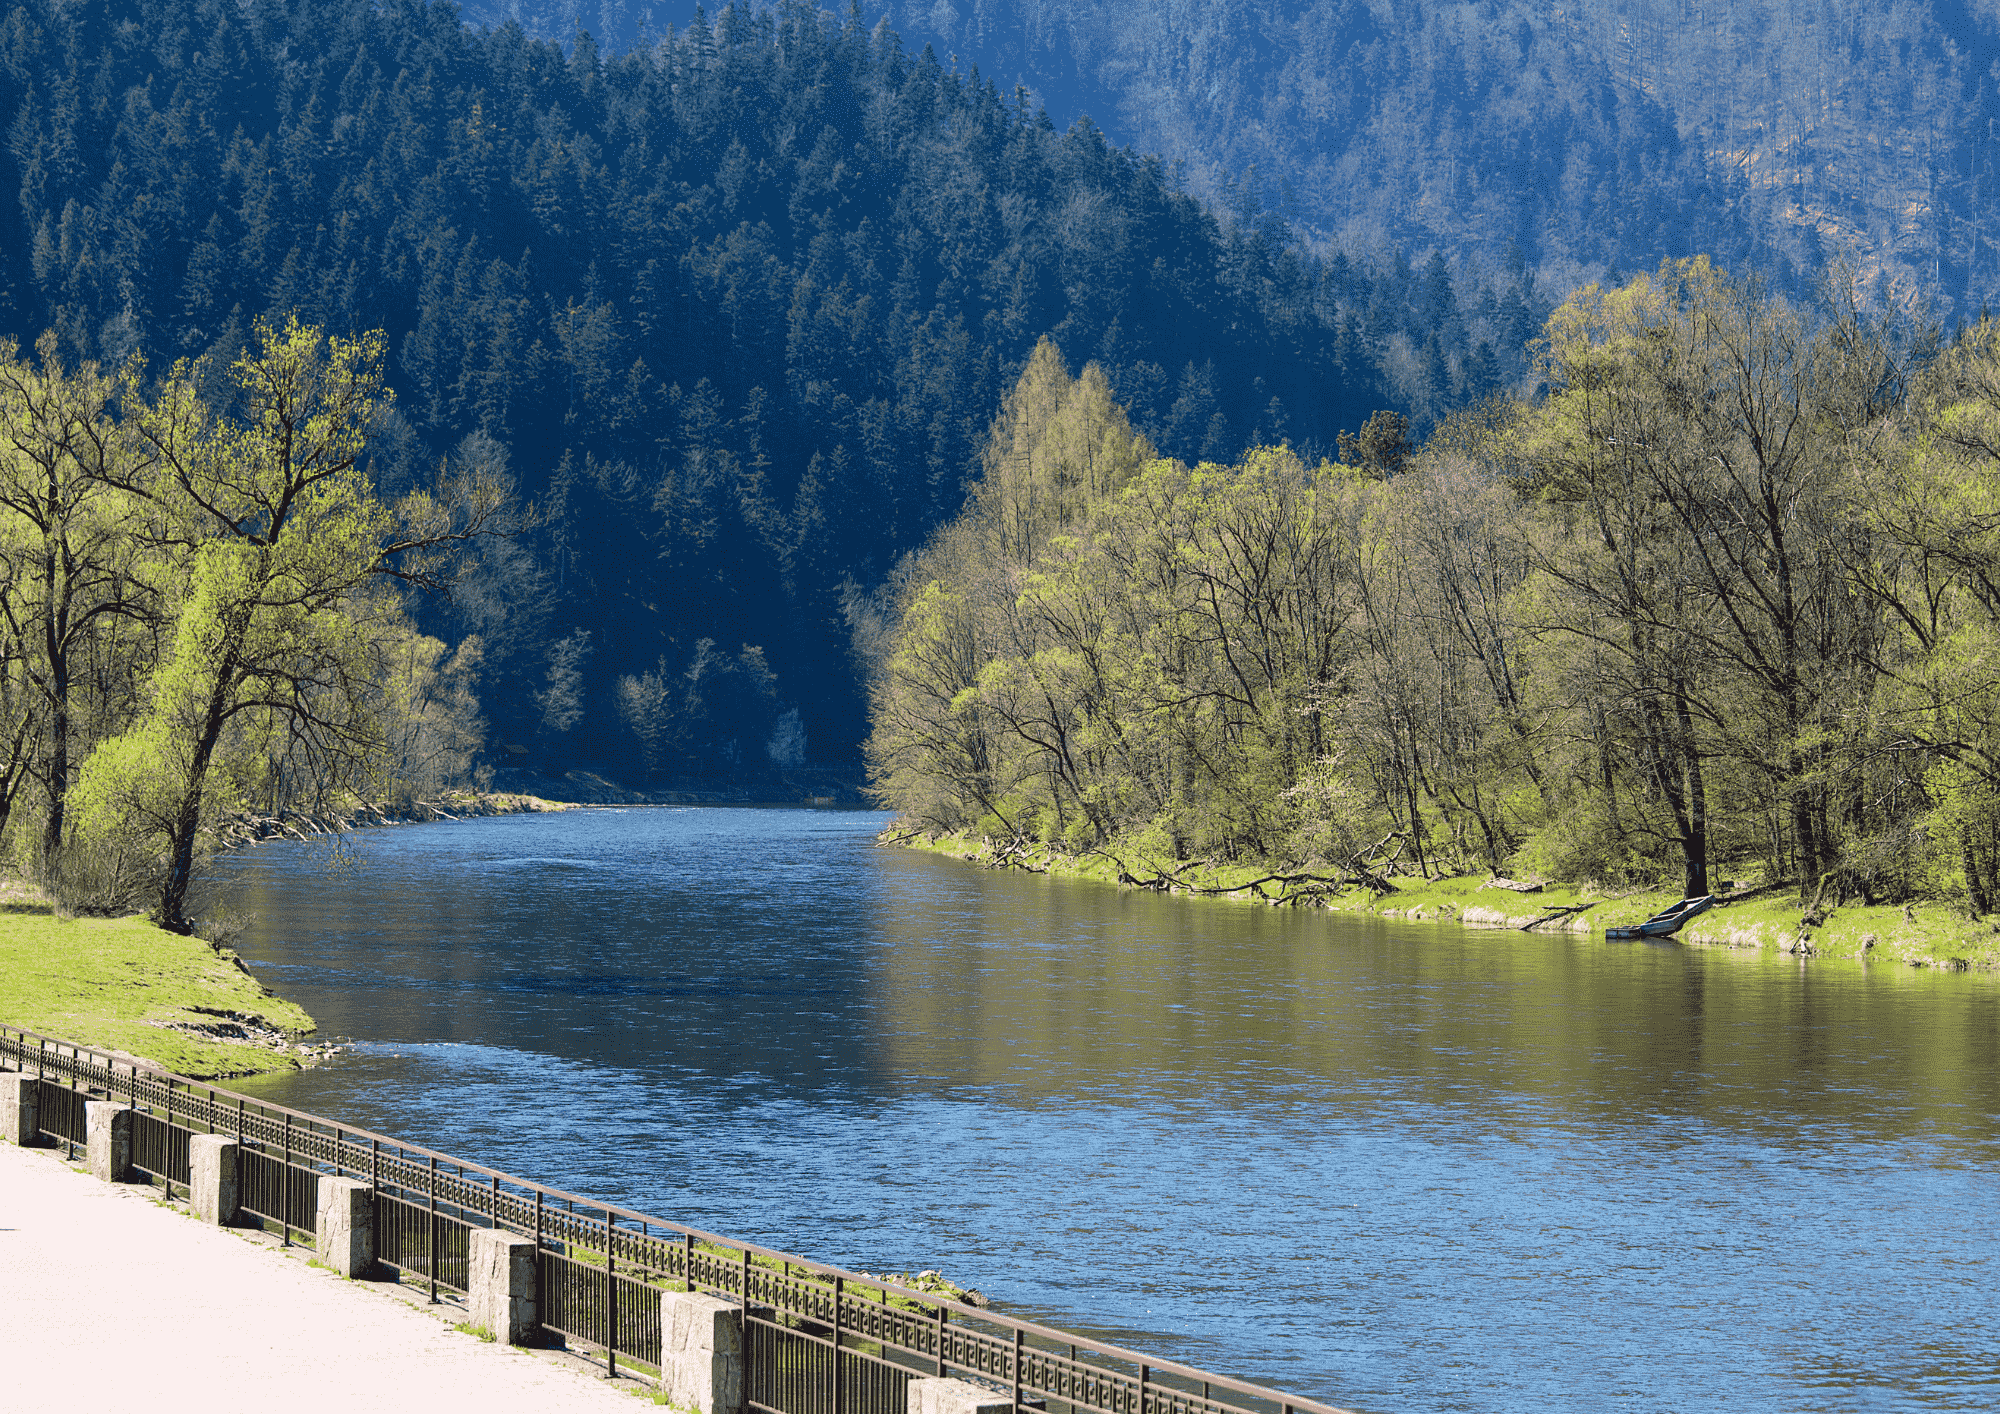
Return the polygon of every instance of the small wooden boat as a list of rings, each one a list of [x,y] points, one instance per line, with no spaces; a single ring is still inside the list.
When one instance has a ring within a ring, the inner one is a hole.
[[[1685,899],[1639,924],[1614,926],[1606,929],[1604,936],[1607,941],[1620,941],[1672,935],[1689,920],[1713,906],[1715,899],[1712,894]]]

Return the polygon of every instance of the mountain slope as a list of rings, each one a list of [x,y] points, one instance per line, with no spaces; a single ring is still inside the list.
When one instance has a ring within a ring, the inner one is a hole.
[[[1994,125],[2000,121],[2000,5],[1988,0],[1845,0],[1804,7],[1763,0],[1580,0],[1554,8],[1515,0],[1211,0],[1200,5],[1132,0],[886,0],[881,11],[907,36],[1009,85],[1026,82],[1061,124],[1087,112],[1115,139],[1182,165],[1188,190],[1224,209],[1271,208],[1351,252],[1403,247],[1496,266],[1511,241],[1553,282],[1697,252],[1780,276],[1842,256],[1887,294],[1969,316],[2000,284]],[[640,10],[473,1],[467,15],[493,21],[511,9],[555,36],[593,25],[625,44],[640,37]],[[656,5],[642,12],[654,29],[688,20],[692,5]]]
[[[1158,447],[1187,458],[1231,457],[1253,440],[1327,446],[1400,388],[1432,411],[1519,372],[1504,346],[1533,324],[1531,288],[1454,289],[1446,272],[1318,262],[1271,219],[1221,225],[1153,160],[1113,149],[1088,121],[1060,132],[1030,107],[905,49],[894,33],[798,7],[723,15],[616,58],[583,40],[567,54],[511,25],[475,32],[450,5],[342,0],[243,7],[218,0],[29,0],[0,24],[0,109],[8,118],[4,329],[26,344],[53,327],[68,358],[232,356],[255,318],[293,312],[337,330],[386,328],[399,413],[382,428],[376,472],[394,488],[450,457],[506,462],[544,521],[533,539],[496,546],[434,628],[483,637],[495,734],[549,763],[580,758],[661,775],[756,772],[780,757],[843,755],[863,733],[842,596],[875,582],[959,505],[1001,395],[1044,334],[1074,362],[1099,359]]]

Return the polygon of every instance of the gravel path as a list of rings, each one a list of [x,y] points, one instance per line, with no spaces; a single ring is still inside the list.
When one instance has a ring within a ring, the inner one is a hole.
[[[165,1410],[244,1408],[350,1411],[365,1401],[386,1401],[402,1408],[494,1414],[635,1411],[650,1406],[634,1381],[605,1382],[566,1355],[509,1350],[451,1330],[462,1310],[410,1304],[409,1294],[387,1282],[346,1282],[307,1264],[309,1249],[279,1250],[274,1238],[205,1226],[143,1185],[105,1185],[63,1161],[59,1150],[24,1150],[0,1141],[0,1349],[9,1351],[0,1406],[21,1411],[77,1407]]]

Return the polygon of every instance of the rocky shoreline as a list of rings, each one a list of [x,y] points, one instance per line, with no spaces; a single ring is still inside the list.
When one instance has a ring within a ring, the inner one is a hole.
[[[848,809],[873,808],[857,784],[832,771],[791,772],[773,782],[743,787],[708,787],[686,782],[659,788],[634,788],[582,769],[552,777],[518,767],[495,773],[506,789],[446,791],[433,800],[420,800],[401,806],[365,802],[344,811],[281,810],[273,813],[243,812],[230,817],[215,831],[218,846],[228,849],[272,839],[307,839],[342,834],[359,829],[527,813],[554,813],[595,806],[720,806]]]
[[[185,1009],[213,1020],[155,1019],[147,1021],[147,1025],[201,1039],[230,1042],[251,1046],[290,1059],[300,1068],[308,1068],[329,1061],[350,1048],[338,1041],[307,1042],[298,1034],[275,1028],[259,1015],[238,1011],[221,1011],[192,1005]],[[234,1077],[209,1075],[189,1078],[216,1079]]]
[[[247,812],[230,817],[217,831],[218,844],[227,849],[277,838],[303,840],[370,828],[526,813],[553,813],[583,808],[582,803],[554,801],[527,794],[504,792],[448,791],[434,801],[418,801],[402,808],[364,803],[345,813],[285,810],[270,814]]]

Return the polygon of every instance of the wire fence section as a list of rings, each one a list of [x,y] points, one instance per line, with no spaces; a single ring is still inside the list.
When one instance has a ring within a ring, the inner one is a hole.
[[[497,1228],[535,1239],[537,1313],[542,1328],[635,1373],[655,1375],[663,1354],[662,1293],[699,1290],[734,1302],[742,1323],[745,1407],[756,1414],[909,1414],[911,1380],[942,1375],[976,1383],[1013,1414],[1344,1414],[1332,1406],[1192,1368],[525,1180],[485,1166],[24,1030],[0,1025],[0,1064],[37,1076],[40,1137],[73,1150],[86,1143],[84,1102],[109,1099],[134,1110],[132,1168],[145,1181],[186,1192],[190,1136],[221,1133],[239,1140],[239,1210],[286,1241],[312,1241],[320,1176],[362,1179],[372,1188],[377,1260],[407,1279],[428,1285],[431,1297],[466,1291],[471,1229]]]

